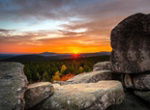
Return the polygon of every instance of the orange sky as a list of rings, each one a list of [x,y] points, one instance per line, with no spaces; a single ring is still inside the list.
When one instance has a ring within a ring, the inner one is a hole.
[[[111,51],[111,47],[109,46],[100,46],[102,47],[98,46],[77,46],[71,45],[68,47],[64,48],[64,45],[59,45],[63,47],[61,48],[57,46],[52,48],[50,48],[47,46],[26,46],[12,45],[12,47],[11,48],[7,47],[5,47],[5,51],[3,48],[0,48],[1,50],[1,52],[12,53],[10,52],[15,53],[34,53],[49,52],[64,53],[91,53],[96,52],[107,51]]]
[[[33,53],[48,52],[65,53],[81,53],[94,52],[107,51],[111,51],[111,49],[109,41],[104,42],[103,40],[97,39],[97,42],[93,42],[95,43],[94,45],[91,39],[87,39],[87,37],[80,37],[76,38],[77,37],[73,38],[62,38],[50,40],[43,41],[42,43],[36,43],[36,42],[32,44],[33,43],[29,44],[23,43],[17,44],[19,43],[14,44],[12,43],[10,48],[9,44],[8,46],[4,43],[5,44],[1,43],[0,46],[0,50],[3,52],[21,52]],[[86,41],[84,40],[89,40],[92,42],[86,42],[88,43],[84,44],[80,41]]]

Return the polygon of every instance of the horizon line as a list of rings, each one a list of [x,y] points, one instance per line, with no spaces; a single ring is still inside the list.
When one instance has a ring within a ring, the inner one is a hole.
[[[0,54],[37,54],[46,53],[46,52],[0,52]],[[48,53],[61,54],[75,54],[75,53],[67,52],[63,53],[63,52],[58,53],[60,52],[47,52]],[[76,53],[78,54],[84,54],[89,53],[93,53],[106,52],[111,52],[109,51],[101,51],[97,52],[86,52]]]

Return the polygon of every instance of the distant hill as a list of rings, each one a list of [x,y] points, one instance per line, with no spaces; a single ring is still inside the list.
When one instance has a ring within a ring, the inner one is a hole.
[[[58,53],[48,52],[42,52],[44,53],[40,53],[39,55],[46,56],[56,56],[57,54]]]
[[[6,56],[3,54],[4,55],[0,54],[0,61],[15,61],[19,62],[34,61],[43,61],[58,60],[68,59],[79,58],[85,58],[89,57],[102,56],[106,55],[109,56],[110,54],[110,52],[105,52],[89,53],[79,54],[76,56],[73,55],[75,54],[60,54],[48,52],[43,52],[45,53],[35,54],[24,54],[22,55],[18,54],[12,55],[14,54],[6,55]]]
[[[11,58],[17,56],[21,55],[19,54],[0,54],[0,60],[5,59]]]
[[[85,56],[85,57],[89,56],[93,56],[104,55],[110,55],[110,52],[98,52],[94,53],[84,53],[78,54],[83,57]],[[74,54],[60,54],[51,52],[42,52],[44,53],[40,53],[40,55],[45,56],[68,56],[69,55],[69,56]]]

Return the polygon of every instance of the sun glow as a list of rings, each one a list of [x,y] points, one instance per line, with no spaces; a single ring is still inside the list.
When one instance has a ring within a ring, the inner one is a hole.
[[[80,56],[80,52],[81,52],[80,48],[74,47],[72,47],[71,50],[73,58],[78,58]]]
[[[73,53],[74,54],[79,54],[79,51],[78,50],[74,50]]]
[[[79,48],[72,48],[72,53],[75,54],[79,54],[80,52]]]

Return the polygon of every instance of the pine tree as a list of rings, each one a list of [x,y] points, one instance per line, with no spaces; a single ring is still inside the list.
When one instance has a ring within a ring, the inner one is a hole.
[[[67,67],[64,63],[61,67],[60,74],[61,72],[61,76],[67,69]]]
[[[52,78],[54,82],[55,81],[59,81],[60,79],[60,72],[59,71],[55,72],[55,73]]]
[[[47,73],[46,70],[42,76],[42,80],[45,81],[50,81],[50,78],[48,72]]]
[[[79,73],[85,72],[84,71],[84,69],[81,65],[79,68]]]

